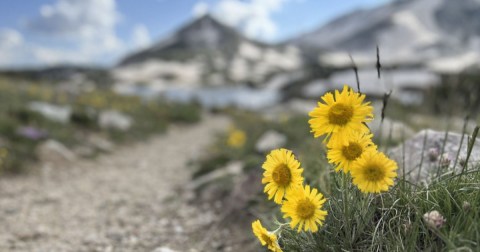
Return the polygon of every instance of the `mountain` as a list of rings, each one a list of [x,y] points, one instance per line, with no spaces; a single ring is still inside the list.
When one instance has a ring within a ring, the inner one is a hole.
[[[191,86],[206,85],[216,85],[244,83],[257,84],[264,82],[275,73],[294,70],[300,68],[302,62],[299,50],[291,46],[272,46],[246,38],[235,30],[209,15],[204,15],[181,28],[173,34],[150,47],[132,54],[123,59],[114,70],[114,76],[120,81],[137,83],[146,82],[155,82],[169,85],[178,83]]]
[[[478,63],[480,52],[480,0],[398,0],[376,8],[364,10],[358,10],[340,17],[313,31],[288,41],[308,52],[322,53],[320,59],[325,63],[342,65],[351,63],[347,53],[352,54],[357,63],[372,64],[376,59],[376,44],[380,47],[382,63],[391,65],[414,64],[423,64],[434,70],[441,71],[459,71],[467,67]]]

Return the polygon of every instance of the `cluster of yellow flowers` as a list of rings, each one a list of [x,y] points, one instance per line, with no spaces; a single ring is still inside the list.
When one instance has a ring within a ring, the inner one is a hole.
[[[315,137],[326,136],[325,140],[328,150],[327,157],[330,163],[336,166],[336,171],[342,170],[345,174],[350,173],[353,179],[353,183],[364,193],[375,193],[388,190],[397,174],[396,172],[397,166],[395,162],[389,159],[382,153],[377,151],[377,147],[371,140],[373,136],[365,124],[373,119],[373,109],[369,102],[364,103],[365,95],[355,92],[347,86],[346,85],[340,93],[337,89],[334,94],[328,93],[321,98],[325,103],[319,102],[317,107],[308,115],[313,119],[308,120]],[[303,186],[303,181],[301,164],[290,150],[282,149],[272,150],[267,156],[262,168],[264,169],[262,184],[266,184],[264,190],[275,203],[280,204],[283,217],[292,219],[289,224],[292,229],[297,228],[298,232],[302,230],[314,232],[318,231],[318,225],[322,226],[327,214],[322,208],[326,200],[318,190],[307,185]],[[262,226],[258,219],[252,223],[253,231],[263,245],[276,252],[282,251],[278,243],[277,233],[281,230],[282,225],[278,230],[270,232]]]
[[[4,147],[0,147],[0,171],[2,167],[5,161],[5,160],[8,156],[8,149]]]
[[[365,95],[355,92],[348,86],[345,85],[341,93],[336,89],[335,94],[329,93],[325,94],[322,99],[325,103],[318,102],[318,106],[308,115],[313,118],[308,120],[315,137],[326,135],[325,141],[328,141],[327,146],[328,150],[327,157],[330,163],[336,165],[336,172],[341,170],[345,173],[350,173],[353,179],[353,183],[364,193],[378,193],[382,191],[388,191],[389,187],[393,185],[393,180],[397,175],[397,164],[382,153],[377,150],[377,146],[371,140],[373,136],[366,125],[366,122],[373,120],[373,108],[368,101],[364,103]]]

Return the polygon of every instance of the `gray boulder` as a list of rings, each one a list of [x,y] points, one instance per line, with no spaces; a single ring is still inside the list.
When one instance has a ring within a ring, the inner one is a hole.
[[[433,131],[435,130],[427,129],[421,131],[411,138],[393,149],[389,150],[389,156],[396,161],[398,165],[399,177],[403,177],[403,168],[405,171],[405,178],[412,183],[429,183],[435,176],[444,174],[448,172],[460,172],[465,164],[467,154],[468,138],[467,133],[463,137],[463,143],[461,134],[449,132],[445,141],[445,132]],[[476,139],[468,164],[470,168],[474,165],[480,164],[480,139]]]

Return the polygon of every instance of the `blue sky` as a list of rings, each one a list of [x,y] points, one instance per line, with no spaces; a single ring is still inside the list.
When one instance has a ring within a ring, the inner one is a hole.
[[[0,2],[0,55],[0,68],[55,65],[63,63],[83,64],[112,65],[128,52],[141,49],[173,32],[177,28],[191,19],[208,12],[252,38],[269,42],[278,42],[315,28],[340,15],[359,8],[370,8],[387,2],[390,0],[343,0],[339,1],[321,0],[48,0],[22,1],[7,0]]]

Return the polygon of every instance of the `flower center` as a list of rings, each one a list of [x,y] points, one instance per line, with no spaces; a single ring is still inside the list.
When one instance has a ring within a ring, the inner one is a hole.
[[[359,144],[354,142],[350,142],[348,146],[344,146],[342,150],[342,153],[345,158],[350,161],[352,161],[356,159],[362,154],[363,150],[362,146]]]
[[[267,234],[263,233],[262,232],[261,238],[262,236],[262,240],[266,243],[267,246],[271,246],[273,243],[273,242],[269,236]]]
[[[315,205],[308,199],[306,198],[299,201],[296,209],[298,216],[302,219],[307,219],[311,218],[314,215],[315,211]]]
[[[379,167],[374,165],[372,166],[368,166],[364,171],[364,173],[366,180],[373,182],[379,181],[383,179],[385,176],[385,172]]]
[[[284,164],[280,164],[273,170],[272,174],[272,178],[274,181],[276,183],[281,186],[285,186],[289,184],[291,181],[291,173],[289,168]]]
[[[328,118],[330,123],[343,126],[349,122],[353,116],[353,107],[339,103],[337,103],[330,108],[328,112]]]

